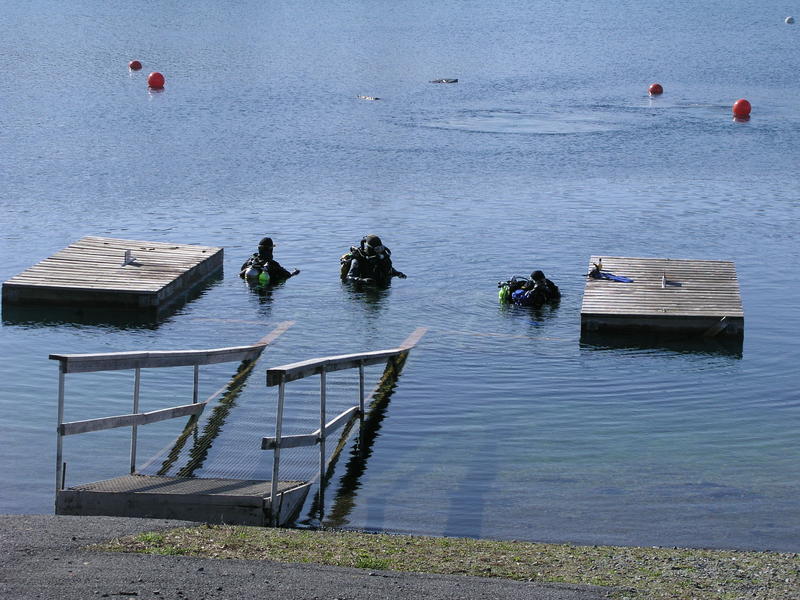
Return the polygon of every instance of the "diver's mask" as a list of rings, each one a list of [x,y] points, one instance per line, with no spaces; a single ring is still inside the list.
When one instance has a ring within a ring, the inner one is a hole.
[[[363,247],[365,255],[369,258],[377,257],[383,259],[385,252],[385,248],[380,239],[376,236],[368,236],[364,241]]]

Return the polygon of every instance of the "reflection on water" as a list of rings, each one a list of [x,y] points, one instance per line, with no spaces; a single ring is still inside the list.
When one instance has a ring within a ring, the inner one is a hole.
[[[154,311],[144,311],[129,309],[96,308],[88,307],[51,307],[4,305],[2,314],[3,320],[3,325],[15,326],[48,327],[56,325],[71,324],[117,328],[121,330],[134,329],[155,329],[177,310],[177,307],[165,314]]]
[[[339,444],[330,457],[329,467],[305,519],[299,525],[317,527],[342,527],[348,523],[348,516],[353,508],[361,485],[360,481],[367,468],[367,463],[387,412],[390,400],[408,355],[405,353],[389,360],[372,396],[372,401],[365,409],[366,413],[360,427],[357,443],[353,445],[343,473],[339,478],[335,494],[330,507],[327,511],[322,508],[325,504],[325,491],[331,482],[340,454],[344,447],[343,441],[347,439],[348,431],[342,433]]]
[[[186,305],[198,299],[224,280],[223,274],[221,270],[184,293],[178,295],[167,304],[153,308],[139,308],[96,306],[89,305],[71,306],[18,305],[3,303],[2,310],[3,325],[16,325],[38,327],[47,327],[55,325],[72,324],[91,326],[111,327],[122,330],[137,329],[156,329]]]
[[[365,316],[377,317],[385,307],[386,302],[390,295],[391,282],[381,285],[370,284],[354,281],[342,281],[342,287],[346,293],[348,299],[352,305],[362,307]]]
[[[743,350],[743,336],[719,336],[713,337],[685,336],[649,333],[615,333],[582,331],[580,339],[581,350],[587,351],[640,350],[681,354],[720,355],[741,359]]]
[[[581,134],[613,131],[620,128],[619,114],[590,111],[583,113],[526,113],[511,111],[494,110],[496,111],[484,111],[426,124],[432,128],[453,129],[462,131],[507,134],[538,134],[542,135],[565,134]]]
[[[500,313],[511,318],[516,318],[521,320],[530,330],[546,326],[548,320],[556,318],[559,307],[561,303],[560,300],[553,300],[539,307],[532,307],[520,306],[513,304],[501,303],[499,309]]]
[[[200,415],[192,415],[188,420],[183,430],[155,473],[162,476],[193,477],[201,470],[211,448],[220,433],[247,381],[256,363],[255,359],[241,361],[235,374],[222,392],[221,397],[205,421],[202,434],[198,432]],[[158,457],[141,469],[141,473],[148,474]],[[188,439],[192,439],[191,448],[185,450]]]
[[[780,22],[738,0],[725,5],[676,0],[658,14],[635,3],[411,2],[370,11],[347,1],[327,3],[323,20],[305,3],[284,3],[278,12],[251,0],[225,4],[208,1],[153,4],[153,19],[137,19],[136,5],[104,8],[97,1],[8,3],[0,27],[4,40],[25,40],[24,49],[0,83],[5,112],[0,280],[5,280],[85,234],[225,246],[228,277],[164,321],[103,319],[117,326],[51,326],[86,319],[85,315],[39,316],[4,311],[0,335],[0,439],[8,439],[0,465],[0,507],[6,512],[51,512],[52,404],[57,381],[48,353],[212,347],[239,344],[269,320],[295,320],[298,326],[265,354],[266,366],[383,346],[400,330],[427,323],[433,332],[406,368],[349,510],[348,528],[380,527],[417,533],[607,541],[615,539],[642,543],[798,547],[798,402],[793,370],[800,341],[794,331],[797,234],[800,224],[796,177],[800,130],[795,36]],[[728,259],[736,262],[748,324],[746,352],[718,350],[714,344],[580,338],[580,302],[589,255]],[[365,231],[390,231],[398,265],[411,276],[383,291],[341,285],[337,257]],[[497,306],[496,279],[534,264],[544,266],[565,294],[559,307],[541,312]],[[258,375],[237,400],[201,469],[212,471],[228,438],[260,440],[275,408]],[[280,236],[281,261],[303,271],[284,286],[250,293],[237,270],[267,228]],[[661,502],[660,489],[675,482],[704,482],[757,491],[764,500]],[[128,50],[158,39],[148,59],[168,70],[166,91],[148,96],[143,76],[128,73]],[[269,472],[268,457],[253,443],[238,473],[247,478]],[[748,94],[755,114],[748,124],[731,123],[730,102]],[[156,396],[167,404],[180,377],[166,373]],[[95,452],[112,452],[125,465],[128,450],[105,450],[100,436],[87,436]],[[605,504],[590,493],[596,488],[627,491]],[[73,385],[89,409],[96,399],[78,377]],[[175,439],[153,424],[154,451]],[[66,55],[82,74],[72,78],[53,57]],[[657,100],[647,97],[647,87],[657,76],[666,90]],[[297,428],[303,432],[313,410],[298,407]],[[458,76],[458,85],[431,85],[432,77]],[[228,381],[233,364],[215,373],[215,386]],[[380,30],[379,46],[355,43]],[[360,102],[354,96],[368,91],[384,101]],[[301,387],[298,404],[317,396]],[[739,47],[736,62],[719,48]]]

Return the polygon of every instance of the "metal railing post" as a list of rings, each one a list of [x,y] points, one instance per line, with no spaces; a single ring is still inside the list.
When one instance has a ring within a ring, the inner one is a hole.
[[[63,489],[62,463],[63,459],[63,437],[61,429],[64,417],[64,403],[65,381],[65,362],[61,361],[59,363],[58,405],[57,441],[56,456],[56,491]]]
[[[359,409],[362,415],[362,420],[365,410],[365,382],[364,365],[362,360],[358,367],[359,369]]]
[[[320,482],[324,480],[325,472],[326,440],[326,369],[323,367],[320,373],[320,473],[319,471]]]
[[[358,366],[359,372],[359,448],[363,448],[363,433],[365,413],[365,381],[364,364],[362,360]]]
[[[273,457],[273,463],[270,498],[270,509],[273,526],[277,526],[279,522],[279,504],[277,500],[277,496],[279,473],[280,450],[285,391],[285,374],[281,374],[281,379],[279,385],[278,403],[276,413],[275,438],[275,445]]]
[[[134,474],[136,463],[137,439],[137,425],[131,425],[131,438],[130,461],[130,472]],[[139,400],[141,376],[141,367],[135,367],[135,376],[133,400],[133,414],[137,414],[139,411]]]
[[[194,365],[194,366],[194,371],[193,394],[193,398],[192,403],[195,404],[199,401],[199,364]]]

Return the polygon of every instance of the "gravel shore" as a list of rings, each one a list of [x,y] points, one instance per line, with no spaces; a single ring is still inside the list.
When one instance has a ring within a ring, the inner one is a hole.
[[[102,517],[77,517],[46,515],[0,515],[0,597],[18,600],[48,599],[73,600],[92,598],[130,598],[154,600],[238,600],[261,597],[277,598],[281,600],[359,600],[376,599],[407,600],[423,598],[427,600],[485,599],[490,600],[596,600],[609,598],[612,590],[600,587],[524,582],[495,578],[393,572],[263,560],[219,559],[180,555],[163,555],[104,552],[88,548],[124,536],[133,536],[198,524],[175,521]]]

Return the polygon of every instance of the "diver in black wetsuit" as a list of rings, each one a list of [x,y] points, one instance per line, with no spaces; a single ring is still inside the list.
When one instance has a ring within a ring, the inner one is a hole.
[[[391,251],[383,245],[381,239],[376,235],[369,234],[362,239],[359,247],[351,247],[349,252],[340,258],[340,275],[343,281],[351,281],[371,284],[386,285],[390,282],[392,277],[406,278],[405,274],[393,268],[391,257]]]
[[[533,288],[534,290],[538,288],[544,297],[546,302],[562,298],[559,288],[554,282],[547,278],[541,270],[536,270],[531,273],[531,280],[533,283]]]
[[[271,238],[265,237],[260,240],[258,247],[258,251],[251,256],[240,268],[240,277],[252,283],[257,283],[262,285],[266,285],[287,279],[300,273],[299,269],[289,271],[281,266],[273,257],[273,252],[274,244]]]
[[[557,303],[561,296],[558,286],[546,277],[541,270],[532,271],[530,278],[524,278],[512,277],[508,282],[497,282],[500,289],[499,296],[501,303],[513,303],[517,305],[538,308],[547,303]]]

